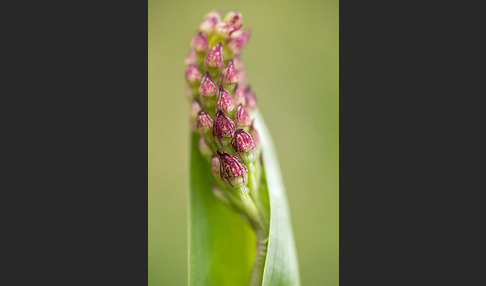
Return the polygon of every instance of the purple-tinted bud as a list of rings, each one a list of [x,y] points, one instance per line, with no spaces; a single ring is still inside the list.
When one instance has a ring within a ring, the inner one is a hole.
[[[209,51],[210,47],[206,34],[203,32],[197,32],[192,39],[191,43],[191,47],[196,51],[201,53],[205,53]]]
[[[254,141],[250,134],[245,131],[246,130],[240,129],[236,129],[232,142],[232,146],[237,156],[245,163],[253,161],[255,156],[255,148]]]
[[[201,97],[210,97],[215,96],[218,92],[218,87],[214,81],[209,73],[210,72],[206,72],[201,82],[199,89],[199,93]]]
[[[224,60],[222,54],[222,43],[220,42],[214,46],[207,54],[204,62],[206,67],[208,67],[218,69],[222,69],[224,66]]]
[[[201,136],[199,139],[198,144],[199,148],[201,152],[204,156],[208,156],[208,157],[212,155],[212,151],[211,148],[207,142],[204,137]]]
[[[191,116],[193,119],[197,119],[199,111],[201,111],[201,107],[198,101],[197,100],[193,100],[192,105],[191,103],[191,108],[190,113],[191,111]]]
[[[244,86],[243,88],[239,83],[236,87],[234,92],[235,96],[235,105],[240,105],[240,104],[244,106],[246,105],[245,92]]]
[[[200,83],[202,79],[203,76],[202,73],[197,65],[193,64],[192,64],[187,67],[185,75],[186,79],[186,80],[190,85],[194,86]]]
[[[233,62],[234,61],[230,60],[227,65],[225,69],[221,72],[221,75],[219,81],[220,84],[228,85],[235,84],[238,82],[237,73],[234,67]]]
[[[216,103],[216,111],[221,110],[225,113],[228,114],[232,114],[235,108],[235,104],[230,93],[221,85],[220,84],[219,89],[218,99]]]
[[[219,110],[216,114],[213,126],[212,133],[215,140],[219,147],[223,148],[229,145],[233,136],[235,129],[234,123],[223,111]]]
[[[241,13],[233,12],[228,12],[225,16],[223,20],[225,22],[230,22],[234,24],[234,25],[238,25],[242,24],[243,18]]]
[[[235,127],[238,128],[242,128],[249,127],[251,124],[251,120],[249,115],[245,108],[240,104],[241,105],[238,105],[235,115]]]
[[[197,58],[196,53],[195,51],[191,49],[187,56],[186,55],[185,61],[185,65],[188,66],[192,64],[196,64],[197,62]]]
[[[229,186],[233,188],[240,187],[246,185],[248,181],[248,171],[245,165],[235,156],[223,151],[219,150],[217,151],[220,161],[220,176],[223,181]]]
[[[213,121],[212,119],[207,112],[203,111],[199,111],[197,119],[197,126],[201,133],[202,134],[206,134],[210,132],[213,128]]]
[[[232,33],[230,38],[228,41],[228,47],[232,50],[234,54],[240,54],[242,48],[246,46],[248,42],[251,35],[251,31],[250,29],[246,29],[244,30],[240,30],[233,33]]]
[[[246,109],[250,111],[256,108],[257,104],[255,93],[253,91],[249,85],[245,91],[246,107]]]
[[[220,160],[218,156],[219,155],[213,154],[211,158],[211,170],[215,178],[220,178],[220,166],[221,168]]]
[[[232,22],[221,22],[216,26],[216,30],[219,35],[226,39],[228,39],[232,34],[240,29],[242,25],[240,24],[235,24]]]
[[[216,11],[211,11],[213,12],[208,13],[205,17],[199,28],[199,30],[204,32],[207,34],[211,34],[215,28],[216,26],[220,21],[220,13]]]

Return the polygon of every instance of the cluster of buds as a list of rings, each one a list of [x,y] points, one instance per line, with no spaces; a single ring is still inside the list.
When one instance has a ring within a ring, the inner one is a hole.
[[[186,68],[185,76],[187,84],[186,92],[192,101],[191,108],[191,124],[193,131],[199,133],[199,147],[202,153],[210,162],[210,167],[216,179],[225,183],[228,187],[233,188],[244,186],[248,183],[248,173],[249,165],[256,161],[260,153],[260,146],[258,136],[251,120],[251,113],[256,107],[256,98],[254,92],[246,82],[246,75],[241,58],[241,51],[246,46],[251,34],[250,29],[242,29],[242,14],[234,12],[229,12],[223,17],[220,11],[212,11],[206,15],[192,39],[190,43],[191,48],[185,60]]]

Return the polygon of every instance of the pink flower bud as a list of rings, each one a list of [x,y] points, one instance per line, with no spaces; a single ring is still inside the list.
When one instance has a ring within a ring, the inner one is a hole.
[[[225,113],[228,114],[232,114],[233,110],[235,109],[235,105],[231,95],[222,85],[221,86],[220,84],[219,89],[218,99],[216,103],[216,111],[221,110]]]
[[[237,156],[245,163],[253,161],[255,156],[255,148],[254,141],[250,134],[242,129],[236,129],[232,142],[232,146]]]
[[[246,86],[246,72],[243,68],[242,70],[238,71],[237,75],[238,81],[242,86]]]
[[[220,84],[228,85],[235,84],[238,82],[237,73],[234,67],[233,62],[234,61],[230,60],[227,65],[225,69],[221,72],[221,75],[219,81]]]
[[[199,93],[201,97],[210,97],[215,96],[218,92],[218,87],[210,75],[207,71],[201,82],[199,89]]]
[[[242,24],[243,18],[241,13],[233,12],[228,12],[225,16],[223,20],[225,22],[230,22],[234,24],[234,25],[238,25]]]
[[[199,111],[201,111],[201,107],[198,101],[197,100],[193,100],[192,105],[191,103],[191,108],[190,113],[191,111],[191,116],[193,119],[197,119]]]
[[[245,108],[240,104],[241,105],[238,105],[235,115],[235,124],[236,128],[240,128],[249,127],[251,124],[251,120],[249,115]]]
[[[224,66],[224,60],[222,54],[222,43],[220,42],[214,46],[207,54],[205,58],[205,66],[208,67],[218,69],[222,69]]]
[[[219,155],[213,154],[211,158],[211,170],[215,178],[220,178],[220,166],[221,168],[220,160],[218,156]]]
[[[207,112],[203,111],[199,111],[197,119],[197,126],[201,133],[202,134],[206,134],[210,132],[213,128],[213,121],[212,119]]]
[[[249,85],[245,91],[246,107],[246,109],[250,111],[256,108],[257,104],[256,97],[253,91]]]
[[[186,80],[190,85],[194,86],[200,83],[202,79],[202,73],[197,65],[193,64],[192,64],[187,67],[185,75],[186,79]]]
[[[209,35],[210,34],[212,33],[217,25],[220,21],[220,13],[216,11],[211,11],[213,12],[208,13],[205,17],[199,28],[200,31],[204,32]]]
[[[186,55],[185,61],[185,65],[188,66],[192,64],[197,64],[197,58],[196,53],[195,51],[191,49],[187,56]]]
[[[216,114],[213,126],[212,133],[215,140],[219,147],[223,148],[229,145],[235,131],[235,127],[233,121],[220,109]]]
[[[246,105],[245,93],[245,89],[240,85],[242,84],[238,84],[235,89],[235,93],[234,91],[235,97],[235,105],[240,105],[240,104],[244,106]]]
[[[244,30],[240,30],[233,33],[232,33],[230,38],[228,41],[228,47],[232,50],[234,54],[240,54],[242,48],[246,46],[248,42],[251,35],[251,31],[250,29],[246,29]]]
[[[229,187],[234,188],[243,186],[247,184],[248,180],[248,171],[245,165],[235,156],[223,151],[219,150],[218,149],[217,154],[220,160],[220,177]]]
[[[240,29],[242,25],[240,24],[235,24],[232,22],[221,22],[217,24],[216,29],[217,33],[224,38],[227,39],[231,36],[230,35]]]
[[[201,53],[205,53],[209,51],[210,47],[207,38],[206,34],[203,32],[197,32],[192,39],[191,43],[191,47],[196,51]]]

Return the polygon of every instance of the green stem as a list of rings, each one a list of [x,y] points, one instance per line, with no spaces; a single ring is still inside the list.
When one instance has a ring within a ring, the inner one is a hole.
[[[264,269],[267,251],[268,235],[269,234],[259,230],[256,230],[257,242],[255,260],[252,269],[250,277],[249,286],[261,286],[262,284]]]

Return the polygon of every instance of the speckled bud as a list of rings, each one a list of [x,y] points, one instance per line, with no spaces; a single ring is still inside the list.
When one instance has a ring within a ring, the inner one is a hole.
[[[230,93],[221,85],[219,87],[218,99],[216,103],[216,111],[221,110],[225,113],[228,114],[232,114],[235,108],[235,104]]]
[[[198,85],[201,81],[203,76],[202,73],[197,65],[193,64],[192,64],[187,67],[185,75],[187,83],[192,86],[194,86]]]
[[[211,170],[215,178],[220,178],[220,166],[221,168],[220,160],[218,156],[219,155],[213,154],[211,158]]]
[[[235,129],[234,123],[223,111],[219,110],[216,115],[213,126],[212,133],[214,138],[216,142],[219,147],[223,148],[230,145]]]
[[[249,115],[245,108],[240,104],[237,108],[236,111],[234,119],[235,119],[234,124],[235,122],[235,128],[246,128],[250,126],[251,124],[251,120]]]
[[[253,91],[249,85],[245,91],[246,107],[248,111],[251,111],[255,109],[257,105],[256,97],[254,92]]]
[[[210,47],[206,34],[203,32],[197,32],[193,37],[191,43],[191,47],[197,52],[201,53],[205,53],[209,51]]]
[[[236,129],[232,142],[232,146],[237,156],[245,163],[253,161],[255,157],[255,148],[254,141],[250,134],[245,131],[246,130],[240,129]]]
[[[238,83],[237,72],[234,67],[233,62],[234,61],[230,60],[227,65],[221,73],[221,75],[219,81],[220,84],[229,85]]]
[[[218,94],[218,87],[214,81],[209,73],[210,72],[206,72],[201,82],[199,89],[199,93],[201,97],[210,97],[214,96]]]
[[[234,188],[244,186],[248,183],[248,171],[245,165],[235,156],[223,151],[219,150],[218,149],[217,154],[220,160],[220,177],[229,187]]]
[[[235,55],[233,59],[234,67],[237,71],[239,71],[243,69],[244,68],[242,60],[240,55]]]
[[[213,128],[213,121],[212,119],[207,112],[203,111],[201,111],[198,113],[197,122],[197,126],[201,134],[208,134]]]
[[[217,25],[220,21],[220,15],[217,11],[213,11],[209,13],[205,16],[205,17],[199,28],[200,31],[204,32],[209,35],[210,34],[212,33]]]
[[[198,141],[198,145],[201,152],[204,156],[208,156],[208,157],[212,155],[212,151],[210,146],[204,138],[204,137],[201,136]]]
[[[214,46],[207,54],[204,62],[206,67],[209,68],[218,69],[222,69],[224,66],[224,60],[222,54],[222,43],[220,42]]]

